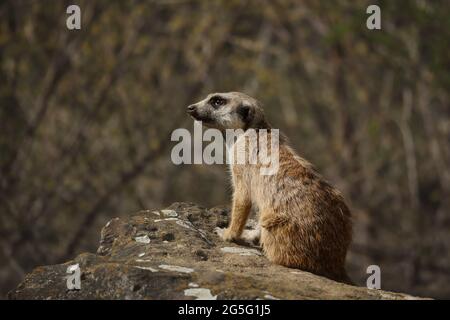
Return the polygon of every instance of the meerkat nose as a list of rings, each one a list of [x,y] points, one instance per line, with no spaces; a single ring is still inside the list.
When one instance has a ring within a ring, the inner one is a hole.
[[[189,105],[187,108],[187,112],[189,113],[193,113],[196,109],[196,105]]]

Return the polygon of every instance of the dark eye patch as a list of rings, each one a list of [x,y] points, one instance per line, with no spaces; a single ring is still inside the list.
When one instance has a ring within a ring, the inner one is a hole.
[[[214,108],[218,108],[226,104],[227,102],[227,100],[219,96],[212,96],[209,101],[210,105],[214,107]]]
[[[249,106],[248,106],[241,105],[237,107],[236,111],[241,117],[244,122],[247,122],[250,118],[251,116],[250,111],[251,111]]]

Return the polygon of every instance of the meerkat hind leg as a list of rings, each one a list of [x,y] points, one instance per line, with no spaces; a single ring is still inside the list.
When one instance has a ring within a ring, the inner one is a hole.
[[[245,245],[260,245],[261,230],[259,227],[256,229],[244,230],[239,238],[233,240],[238,244]],[[221,238],[223,238],[223,235],[226,229],[226,228],[215,227],[214,232]]]
[[[241,236],[242,239],[247,242],[251,244],[259,244],[261,235],[261,230],[259,225],[254,229],[248,230],[244,230]]]

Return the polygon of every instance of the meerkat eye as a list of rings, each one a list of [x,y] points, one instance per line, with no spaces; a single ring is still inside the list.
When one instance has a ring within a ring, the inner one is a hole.
[[[227,100],[219,96],[215,96],[211,98],[209,102],[214,108],[218,108],[226,104],[227,102]]]

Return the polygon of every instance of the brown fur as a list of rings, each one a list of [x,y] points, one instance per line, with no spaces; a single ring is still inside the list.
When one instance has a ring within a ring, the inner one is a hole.
[[[235,241],[242,237],[250,241],[258,236],[258,231],[242,234],[251,208],[255,206],[259,210],[260,242],[267,257],[272,262],[288,267],[301,269],[339,281],[349,282],[345,269],[346,252],[351,240],[352,225],[350,212],[341,194],[324,180],[305,159],[298,156],[288,145],[285,139],[281,138],[279,149],[279,171],[274,175],[261,175],[259,170],[262,164],[231,164],[230,168],[234,190],[231,219],[228,229],[218,231],[225,241]],[[241,128],[247,131],[238,139],[244,139],[248,142],[255,138],[247,134],[249,128],[261,129],[265,128],[270,130],[270,126],[265,119],[263,111],[256,100],[241,93],[233,92],[231,93],[209,95],[206,99],[190,107],[190,114],[197,119],[206,117],[208,122],[206,124],[223,130],[229,128]],[[211,108],[210,99],[215,96],[226,98],[226,104],[217,108]],[[241,115],[242,111],[236,112],[242,105],[249,106],[250,110]],[[252,150],[251,143],[246,143],[246,152],[258,152],[258,150]]]

